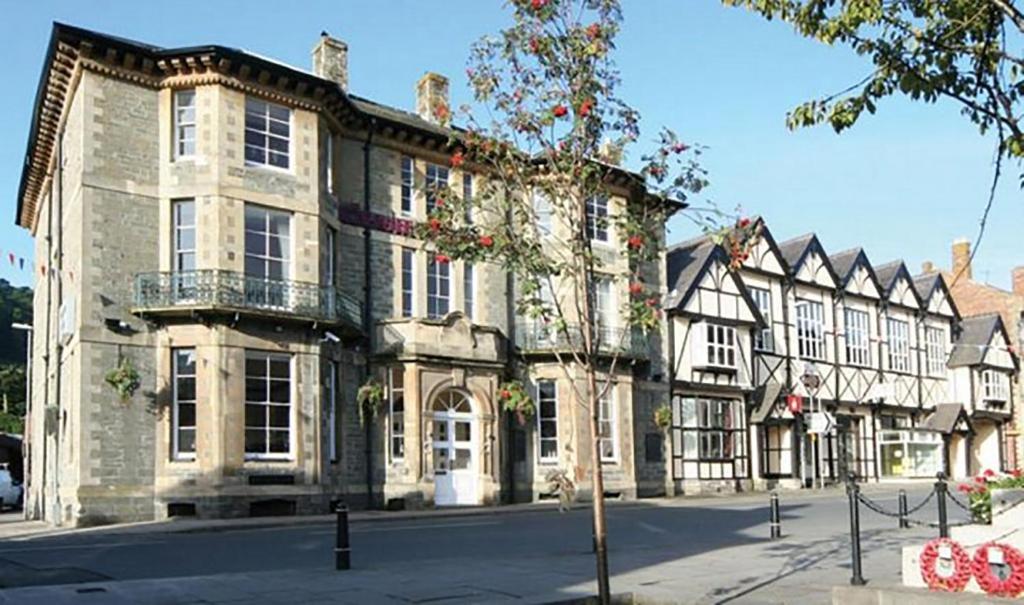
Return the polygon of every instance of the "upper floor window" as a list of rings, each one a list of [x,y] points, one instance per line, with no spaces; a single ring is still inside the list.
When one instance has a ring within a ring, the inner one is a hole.
[[[926,359],[928,376],[944,376],[946,371],[947,355],[945,341],[945,331],[936,327],[925,327]]]
[[[889,346],[888,355],[888,365],[890,370],[900,372],[910,372],[909,339],[909,323],[900,319],[888,318],[887,323],[888,342]]]
[[[250,204],[245,204],[245,272],[247,276],[269,280],[278,280],[287,279],[289,275],[290,227],[290,213],[275,210]]]
[[[607,197],[600,195],[589,198],[586,202],[586,207],[587,231],[591,240],[595,241],[604,242],[608,242],[608,226],[607,222],[608,210],[608,201]]]
[[[473,175],[469,173],[464,173],[462,178],[464,207],[464,221],[468,224],[473,222],[473,209],[472,202],[474,193],[473,188]]]
[[[825,360],[825,346],[823,312],[823,305],[819,302],[804,300],[798,300],[796,304],[796,318],[798,349],[799,357],[804,359]]]
[[[430,214],[435,210],[437,202],[437,193],[448,186],[449,172],[448,168],[443,166],[427,163],[425,172],[426,200],[427,213]]]
[[[558,438],[557,387],[554,380],[542,380],[537,383],[537,412],[539,461],[544,462],[552,462],[557,461],[558,451]]]
[[[388,371],[388,394],[390,429],[390,452],[392,461],[404,459],[405,434],[404,411],[404,367],[391,367]]]
[[[737,367],[737,346],[736,331],[734,327],[707,323],[703,328],[706,365],[711,366],[733,369]]]
[[[848,364],[867,367],[871,365],[869,319],[868,313],[860,310],[845,308],[844,313],[846,344],[846,360]]]
[[[291,356],[284,354],[269,353],[258,351],[247,351],[245,363],[245,454],[247,458],[287,458],[291,452],[292,401]]]
[[[267,102],[251,97],[247,97],[245,115],[245,162],[254,165],[264,165],[284,169],[289,169],[291,117],[291,110],[283,106]]]
[[[432,257],[428,263],[427,278],[427,317],[432,318],[438,318],[447,315],[450,310],[450,264],[446,262],[440,262]]]
[[[1009,377],[1004,373],[994,370],[989,369],[982,372],[983,399],[986,401],[1005,402],[1009,399]]]
[[[475,270],[473,264],[465,263],[463,270],[464,311],[467,317],[472,320],[474,317],[475,307],[474,309],[475,297]]]
[[[329,194],[334,194],[334,142],[335,138],[329,130],[327,136],[325,155],[326,171],[326,189]]]
[[[595,307],[593,315],[598,334],[598,342],[607,345],[616,345],[614,307],[612,288],[612,281],[607,278],[595,278],[594,283],[595,290],[594,303]]]
[[[195,155],[196,143],[196,98],[194,89],[175,91],[173,99],[173,110],[174,122],[173,126],[174,146],[174,159],[186,158]]]
[[[408,156],[402,156],[401,161],[401,206],[400,210],[402,215],[409,216],[413,215],[414,201],[414,187],[415,183],[414,176],[414,161],[412,157]]]
[[[542,191],[535,191],[533,195],[533,208],[536,218],[536,224],[538,233],[542,238],[551,236],[553,230],[553,224],[552,220],[553,212],[550,201]]]
[[[414,313],[414,277],[415,273],[414,268],[415,253],[413,249],[407,248],[401,248],[401,303],[400,316],[405,317],[412,317]]]
[[[193,200],[176,200],[172,202],[173,238],[173,257],[174,271],[181,272],[194,271],[196,267],[196,227],[195,204]]]
[[[196,370],[195,349],[189,348],[172,349],[172,379],[173,397],[172,420],[173,427],[172,442],[172,452],[175,459],[194,460],[196,453],[196,406],[197,402],[196,389]]]
[[[759,351],[770,352],[774,352],[774,342],[772,328],[772,324],[771,295],[770,290],[764,288],[752,287],[749,290],[752,298],[766,324],[766,328],[757,331],[754,335],[754,348]]]

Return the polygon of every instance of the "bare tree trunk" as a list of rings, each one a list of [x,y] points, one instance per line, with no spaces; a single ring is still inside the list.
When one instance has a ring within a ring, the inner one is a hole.
[[[599,404],[595,368],[590,364],[587,368],[588,395],[590,408],[590,422],[592,477],[592,498],[594,545],[596,559],[599,602],[603,605],[610,605],[610,589],[607,544],[607,531],[605,519],[605,507],[600,445]]]

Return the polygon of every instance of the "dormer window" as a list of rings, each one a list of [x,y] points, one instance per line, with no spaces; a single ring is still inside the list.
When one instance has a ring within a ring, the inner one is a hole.
[[[706,323],[702,326],[698,324],[695,328],[695,366],[716,369],[733,370],[737,369],[737,339],[735,327]]]
[[[988,402],[1005,403],[1009,397],[1009,378],[1006,374],[993,370],[984,370],[982,373],[982,382],[983,400]]]

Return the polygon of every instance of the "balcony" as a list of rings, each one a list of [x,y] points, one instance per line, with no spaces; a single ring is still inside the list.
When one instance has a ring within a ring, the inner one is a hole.
[[[197,311],[207,311],[316,322],[332,325],[343,325],[355,330],[362,330],[362,306],[360,302],[334,288],[306,282],[252,277],[239,272],[220,270],[198,270],[192,271],[143,273],[135,275],[133,312],[149,314],[184,315]]]
[[[550,325],[534,322],[518,322],[515,328],[515,345],[522,354],[553,354],[557,352],[568,352],[572,349],[581,349],[583,341],[580,325],[569,325],[564,333]],[[648,339],[641,331],[628,328],[618,328],[604,327],[597,330],[599,353],[608,356],[617,354],[624,358],[635,359],[646,359],[649,355]]]

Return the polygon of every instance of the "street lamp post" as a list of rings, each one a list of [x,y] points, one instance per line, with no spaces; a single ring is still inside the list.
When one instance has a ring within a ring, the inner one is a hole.
[[[813,419],[816,413],[815,406],[815,400],[818,405],[817,413],[821,412],[821,404],[820,399],[817,394],[821,384],[821,377],[814,363],[808,362],[805,366],[801,381],[807,392],[810,400],[809,408]],[[811,455],[813,458],[813,465],[812,486],[815,482],[815,476],[820,474],[821,478],[821,487],[825,486],[820,457],[823,449],[819,441],[821,437],[815,433],[811,433]]]

